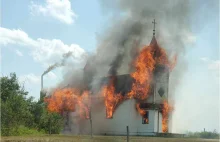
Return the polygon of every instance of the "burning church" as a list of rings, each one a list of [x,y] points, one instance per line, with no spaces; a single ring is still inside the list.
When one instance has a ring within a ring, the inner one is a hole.
[[[126,135],[126,126],[129,126],[130,131],[130,135],[151,135],[156,133],[167,132],[169,131],[168,125],[169,119],[169,114],[172,110],[172,108],[168,103],[169,91],[168,93],[169,81],[169,75],[175,64],[176,57],[173,63],[169,61],[165,50],[158,45],[155,35],[155,20],[154,22],[154,30],[152,39],[149,45],[142,48],[137,53],[132,63],[133,68],[130,74],[117,74],[114,70],[110,70],[111,74],[105,77],[90,79],[93,75],[93,71],[94,66],[88,61],[84,69],[84,80],[80,89],[76,88],[64,88],[55,90],[53,94],[45,99],[49,111],[61,113],[66,119],[66,124],[65,128],[72,134],[90,134],[90,133],[102,135]],[[92,80],[97,80],[99,87],[94,90],[90,85]]]

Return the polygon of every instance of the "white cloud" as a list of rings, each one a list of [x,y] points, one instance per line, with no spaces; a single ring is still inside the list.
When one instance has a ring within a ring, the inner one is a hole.
[[[85,52],[79,45],[75,44],[68,45],[64,44],[61,40],[55,39],[51,40],[43,39],[37,39],[38,47],[39,48],[35,48],[33,52],[30,54],[33,56],[34,60],[42,63],[47,66],[52,64],[56,62],[58,62],[63,58],[63,54],[69,52],[69,51],[73,53],[72,60],[78,61],[81,60],[81,59]]]
[[[43,5],[37,4],[32,1],[30,6],[31,12],[34,15],[38,15],[42,14],[44,16],[50,16],[64,23],[68,24],[72,24],[77,17],[77,16],[71,9],[71,2],[68,0],[46,0],[46,4]]]
[[[57,79],[57,75],[53,72],[52,71],[48,73],[45,75],[46,80],[47,79],[53,79],[51,80]]]
[[[39,85],[40,83],[40,76],[36,75],[32,73],[26,75],[22,75],[19,77],[19,81],[22,83],[26,84],[30,84]]]
[[[41,76],[39,75],[37,75],[33,73],[29,73],[29,74],[19,76],[18,79],[19,77],[19,81],[20,83],[35,85],[39,85],[41,80]],[[44,76],[44,79],[50,79],[55,80],[57,78],[56,74],[51,71],[52,72],[50,72]]]
[[[13,44],[28,45],[32,45],[32,46],[36,45],[35,41],[30,38],[29,37],[25,32],[19,29],[15,30],[14,29],[10,30],[9,29],[0,27],[0,44],[5,45],[9,44],[9,43]]]
[[[20,29],[9,29],[0,27],[0,46],[4,48],[5,47],[10,44],[15,45],[19,45],[26,48],[30,53],[31,57],[37,62],[41,64],[45,67],[47,68],[48,66],[60,61],[62,60],[65,53],[72,52],[72,56],[68,57],[67,63],[71,65],[70,66],[74,67],[74,63],[80,63],[81,65],[81,61],[84,61],[86,53],[84,49],[82,49],[79,45],[75,44],[69,44],[71,45],[64,44],[61,40],[57,39],[53,39],[51,40],[39,38],[37,39],[33,39],[26,33]],[[19,78],[20,83],[24,84],[26,89],[30,92],[30,95],[39,98],[38,91],[39,93],[40,87],[40,75],[36,75],[32,73],[30,73],[25,75],[21,75]],[[57,77],[53,72],[49,72],[45,77],[46,80],[56,81]],[[14,49],[14,52],[21,55],[18,49]]]
[[[220,76],[220,60],[213,60],[206,57],[200,58],[200,60],[206,65],[208,70],[210,71],[210,75],[215,77],[215,81],[219,82]]]
[[[30,50],[30,54],[36,62],[38,62],[42,64],[47,67],[50,65],[60,61],[63,57],[63,53],[64,54],[68,52],[72,52],[72,58],[69,59],[73,62],[77,62],[82,61],[82,58],[85,57],[85,50],[80,47],[79,45],[75,44],[68,45],[64,44],[61,40],[57,39],[47,40],[49,39],[43,39],[39,38],[35,40],[29,37],[28,34],[21,30],[12,30],[5,28],[0,27],[0,45],[7,46],[5,45],[12,44],[21,45],[26,47]]]
[[[27,74],[23,75],[22,75],[18,77],[18,78],[20,85],[24,85],[25,86],[25,90],[29,92],[28,97],[32,97],[30,96],[35,97],[33,98],[37,101],[40,95],[40,91],[39,93],[40,87],[40,75],[36,75],[32,73]]]
[[[17,50],[15,50],[15,52],[18,56],[22,57],[23,55],[23,53],[21,51]]]
[[[214,70],[219,70],[220,68],[220,60],[215,60],[217,61],[213,61],[209,66],[209,69]]]
[[[208,69],[213,70],[217,70],[217,72],[220,68],[220,60],[212,60],[206,57],[201,58],[199,59],[201,60],[205,63],[207,63],[208,67]]]
[[[202,57],[202,58],[199,59],[202,60],[204,62],[206,62],[210,60],[206,57]]]
[[[197,39],[197,38],[194,34],[190,32],[184,31],[181,36],[182,38],[183,36],[183,39],[186,43],[191,44],[195,43]]]

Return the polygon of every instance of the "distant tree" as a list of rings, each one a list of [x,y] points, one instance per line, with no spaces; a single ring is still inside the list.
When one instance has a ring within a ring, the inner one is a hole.
[[[1,135],[5,136],[14,135],[18,135],[21,133],[19,129],[21,128],[25,130],[25,132],[28,128],[40,131],[49,132],[49,130],[53,133],[59,133],[62,128],[63,121],[61,116],[58,114],[52,114],[47,111],[45,105],[46,105],[43,101],[43,99],[41,99],[37,102],[33,101],[33,97],[27,97],[28,93],[29,92],[25,91],[24,87],[19,85],[18,79],[15,73],[11,73],[9,77],[8,76],[2,77],[0,78],[1,90],[0,94],[1,96]]]
[[[0,81],[1,83],[1,94],[0,92],[1,98],[1,132],[5,134],[6,135],[10,135],[10,132],[15,131],[16,131],[16,127],[17,129],[19,125],[32,125],[30,121],[33,117],[29,110],[30,109],[30,105],[32,101],[32,98],[28,99],[26,99],[28,92],[25,91],[24,88],[19,85],[17,78],[15,73],[13,73],[9,75],[11,76],[9,77],[2,77]]]
[[[46,108],[46,104],[40,100],[36,103],[36,104],[33,111],[34,116],[34,120],[37,125],[38,123],[38,130],[43,130],[48,133],[55,134],[61,133],[60,132],[63,126],[63,119],[60,115],[56,113],[52,113],[48,112]]]
[[[211,132],[205,131],[201,131],[203,132],[187,132],[187,137],[194,138],[198,138],[213,139],[219,139],[219,134],[215,131]]]

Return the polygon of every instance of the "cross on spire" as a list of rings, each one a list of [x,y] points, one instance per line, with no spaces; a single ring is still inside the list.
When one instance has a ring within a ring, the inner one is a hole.
[[[153,36],[155,36],[155,25],[157,24],[154,18],[154,21],[151,22],[154,24],[153,32]]]

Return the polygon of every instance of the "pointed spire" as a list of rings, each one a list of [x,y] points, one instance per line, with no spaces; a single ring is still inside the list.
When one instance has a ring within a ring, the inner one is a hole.
[[[153,36],[155,36],[155,25],[157,24],[154,18],[154,21],[151,22],[154,24],[153,32]]]
[[[155,46],[157,46],[157,41],[155,37],[154,35],[151,41],[150,45]]]
[[[152,20],[153,26],[154,24],[153,29],[153,37],[151,41],[150,45],[157,46],[157,42],[155,36],[155,25],[157,24],[155,20],[155,18],[153,22]]]

